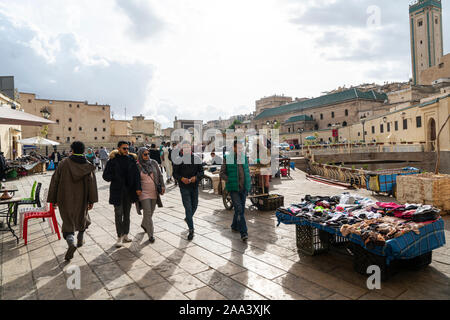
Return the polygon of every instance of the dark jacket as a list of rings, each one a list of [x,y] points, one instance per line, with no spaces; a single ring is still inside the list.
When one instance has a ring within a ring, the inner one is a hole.
[[[125,188],[129,195],[132,203],[138,202],[138,197],[135,191],[142,191],[140,175],[136,162],[137,156],[133,154],[127,155],[127,165],[126,172],[122,172],[119,163],[118,155],[118,151],[116,150],[110,153],[110,159],[107,163],[103,173],[103,179],[108,182],[111,182],[110,187],[110,194],[109,203],[112,205],[117,206],[121,205],[121,196]]]
[[[61,154],[58,152],[53,152],[50,157],[49,159],[55,162],[55,160],[56,158],[59,163],[62,159]]]
[[[85,231],[91,223],[88,211],[88,205],[98,202],[98,194],[95,173],[95,168],[83,158],[80,158],[85,161],[75,161],[70,158],[63,160],[58,167],[52,177],[48,192],[47,202],[58,204],[59,211],[63,222],[62,227],[63,232]]]
[[[159,164],[161,164],[161,155],[159,150],[157,149],[149,149],[149,151],[150,159],[156,160],[155,161]]]
[[[173,174],[174,178],[178,181],[180,188],[194,188],[194,187],[198,188],[198,184],[204,175],[204,171],[202,161],[197,155],[191,154],[191,164],[185,164],[183,160],[181,164],[175,164],[174,162],[173,169]],[[195,176],[197,178],[195,184],[185,184],[181,182],[181,178],[187,178],[189,179]],[[171,160],[176,161],[175,158]],[[182,156],[180,152],[180,157]]]

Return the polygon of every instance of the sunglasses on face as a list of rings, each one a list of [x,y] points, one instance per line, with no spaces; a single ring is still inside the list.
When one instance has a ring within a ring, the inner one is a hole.
[[[129,148],[127,147],[124,147],[120,149],[124,150],[129,150]]]
[[[144,153],[143,156],[149,156],[149,153]]]

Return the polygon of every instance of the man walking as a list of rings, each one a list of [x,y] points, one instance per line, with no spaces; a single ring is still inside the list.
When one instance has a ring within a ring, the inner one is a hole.
[[[246,241],[248,238],[248,232],[244,214],[245,214],[245,208],[246,198],[251,186],[251,179],[249,169],[248,159],[246,156],[242,143],[238,143],[238,141],[234,141],[234,146],[233,150],[225,155],[221,169],[220,176],[226,183],[226,189],[230,194],[235,211],[231,228],[235,232],[240,232],[242,241]]]
[[[65,256],[65,260],[70,261],[73,257],[75,250],[84,245],[84,233],[91,223],[88,211],[92,210],[94,203],[98,202],[98,194],[95,173],[95,167],[87,161],[84,155],[85,147],[83,143],[76,141],[71,144],[72,155],[68,158],[62,160],[52,177],[49,189],[47,201],[53,204],[55,208],[59,208],[60,215],[63,222],[62,227],[63,236],[69,247]],[[75,232],[78,232],[77,239],[77,244],[75,247]]]
[[[116,229],[118,237],[115,247],[122,247],[124,243],[133,242],[128,237],[130,226],[130,215],[131,205],[137,201],[142,192],[140,174],[136,162],[137,156],[129,154],[129,144],[124,141],[118,142],[118,150],[111,152],[109,160],[103,173],[103,179],[108,182],[111,182],[109,204],[114,205]]]
[[[170,183],[172,180],[173,169],[171,159],[171,154],[170,156],[171,151],[170,146],[170,142],[168,142],[163,149],[163,157],[162,162],[166,172],[167,178],[167,179],[166,183]]]
[[[198,202],[199,190],[198,192],[199,183],[203,177],[204,171],[202,164],[202,160],[197,156],[192,153],[190,144],[186,142],[182,143],[183,148],[177,155],[176,148],[172,154],[172,160],[174,163],[173,176],[178,182],[179,186],[186,217],[185,220],[189,229],[188,241],[192,240],[194,236],[194,227],[193,218],[198,206]]]
[[[101,162],[101,166],[102,170],[105,170],[106,164],[108,160],[109,156],[107,150],[102,146],[100,150],[99,151],[99,157]]]

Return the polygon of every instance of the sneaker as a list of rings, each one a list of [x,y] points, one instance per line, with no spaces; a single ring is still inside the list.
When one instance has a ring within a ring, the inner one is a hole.
[[[192,241],[194,237],[194,232],[192,229],[190,232],[189,230],[188,238],[186,238],[190,241]]]
[[[123,236],[119,237],[118,238],[118,239],[115,245],[117,249],[118,248],[119,248],[123,246],[122,239],[123,241]]]
[[[77,248],[73,243],[71,244],[70,244],[65,256],[65,260],[68,261],[69,261],[73,258],[74,254],[77,249]]]
[[[155,238],[154,237],[150,237],[149,240],[149,242],[153,244],[155,242]]]
[[[124,235],[126,236],[123,236],[123,242],[126,243],[131,243],[132,241],[132,240],[128,238],[128,235]]]
[[[248,235],[244,235],[242,236],[241,237],[242,242],[243,241],[247,241],[248,239]]]

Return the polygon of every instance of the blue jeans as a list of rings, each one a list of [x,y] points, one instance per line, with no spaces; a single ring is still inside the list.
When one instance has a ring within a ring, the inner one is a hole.
[[[231,228],[240,232],[241,236],[248,235],[247,225],[245,219],[245,206],[247,194],[247,191],[237,192],[233,190],[230,194],[233,204],[235,212],[232,223]]]
[[[198,205],[198,199],[199,195],[197,186],[193,188],[180,188],[181,195],[184,208],[185,208],[186,222],[188,226],[190,231],[193,231],[194,229],[193,217],[197,209]]]

